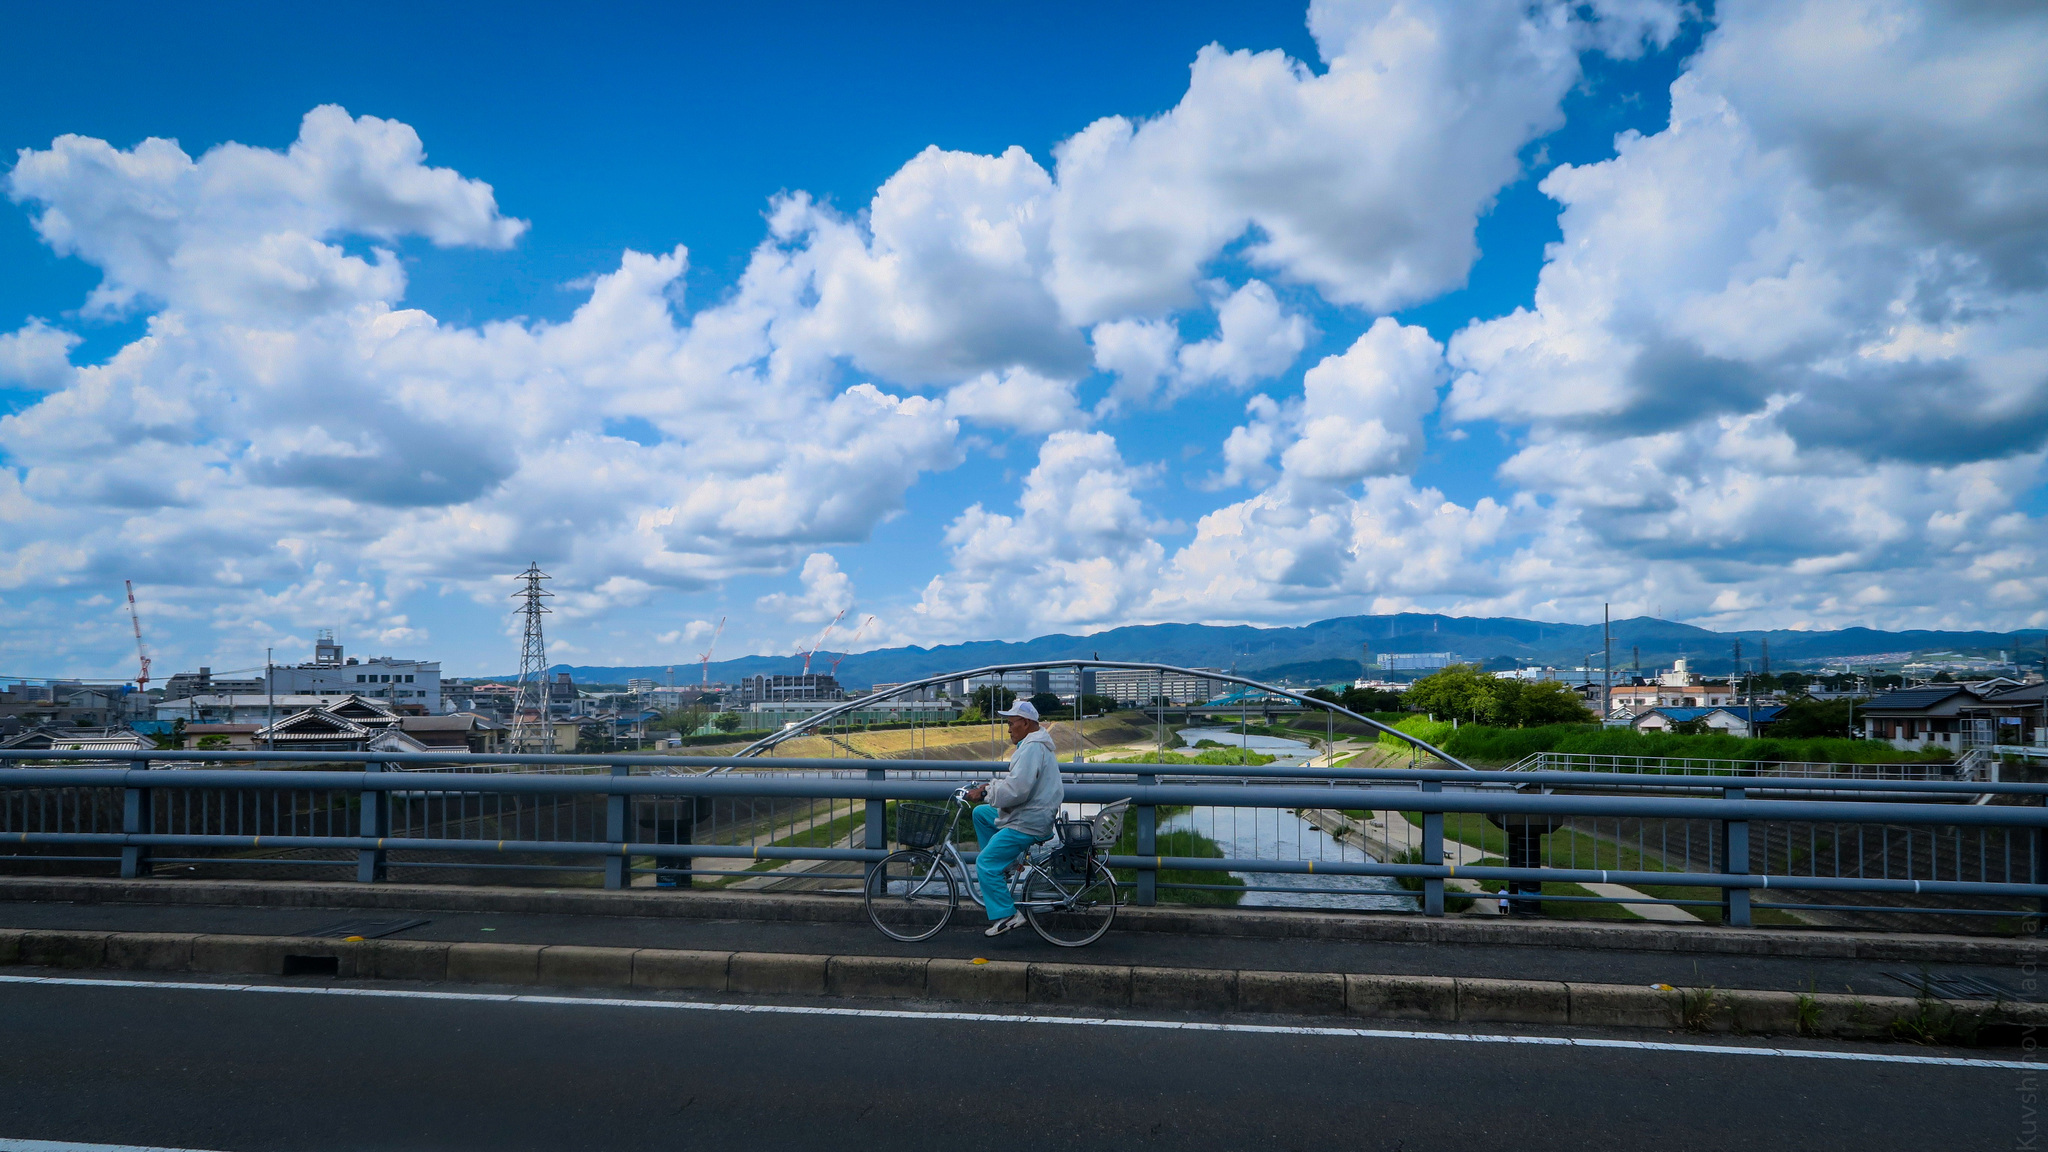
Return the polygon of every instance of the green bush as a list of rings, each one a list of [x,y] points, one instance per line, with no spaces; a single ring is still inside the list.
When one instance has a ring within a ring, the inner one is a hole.
[[[1441,748],[1455,728],[1450,720],[1435,721],[1426,716],[1411,714],[1393,725],[1396,730]],[[1413,746],[1393,735],[1384,733],[1379,736],[1379,746],[1398,752],[1405,752]]]
[[[1277,757],[1232,746],[1221,745],[1211,741],[1203,741],[1194,754],[1171,752],[1154,752],[1097,762],[1116,764],[1212,765],[1253,766],[1273,763]]]
[[[1537,752],[1548,752],[1678,759],[1719,759],[1768,762],[1881,763],[1946,760],[1946,752],[1913,753],[1896,750],[1888,742],[1837,738],[1781,739],[1773,737],[1739,738],[1724,734],[1682,735],[1607,728],[1592,724],[1561,724],[1507,730],[1483,725],[1463,725],[1451,732],[1449,724],[1438,725],[1440,740],[1422,730],[1425,725],[1399,726],[1468,763],[1509,764]],[[1393,737],[1382,737],[1383,743],[1394,743]]]
[[[1557,724],[1524,728],[1504,729],[1481,725],[1463,725],[1449,735],[1441,746],[1447,752],[1465,761],[1498,764],[1512,763],[1534,753],[1556,751],[1560,741],[1575,736],[1602,732],[1598,724]]]
[[[1185,869],[1161,869],[1156,873],[1157,899],[1160,903],[1234,906],[1242,900],[1244,880],[1228,872]],[[1190,829],[1156,832],[1154,855],[1169,857],[1217,859],[1225,854],[1211,839]],[[1133,813],[1126,819],[1118,842],[1109,852],[1113,855],[1136,855],[1136,819]],[[1135,869],[1112,869],[1118,885],[1128,892],[1135,889],[1137,874]],[[1170,815],[1185,810],[1174,806],[1160,806],[1156,817],[1163,823]],[[1163,887],[1169,884],[1196,884],[1222,887],[1189,889]]]

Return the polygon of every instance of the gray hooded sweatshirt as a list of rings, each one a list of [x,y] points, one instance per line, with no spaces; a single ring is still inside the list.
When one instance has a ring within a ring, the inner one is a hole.
[[[1054,819],[1064,799],[1064,787],[1057,764],[1056,751],[1049,733],[1041,729],[1027,735],[1013,752],[1006,774],[989,782],[985,800],[998,809],[997,828],[1014,828],[1036,839],[1048,838],[1054,830]]]

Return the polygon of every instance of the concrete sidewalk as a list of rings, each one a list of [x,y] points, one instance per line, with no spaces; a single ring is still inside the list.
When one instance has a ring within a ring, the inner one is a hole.
[[[921,945],[900,945],[871,928],[858,899],[770,894],[525,889],[227,881],[0,878],[0,928],[304,938],[358,920],[355,934],[374,935],[400,921],[426,921],[384,936],[389,940],[818,955],[1065,962],[1168,968],[1548,981],[1897,996],[1913,991],[1900,977],[1963,980],[2026,1000],[2020,968],[2040,964],[2048,950],[2037,941],[1862,933],[1462,919],[1298,911],[1167,908],[1123,910],[1107,938],[1079,952],[1054,948],[1027,931],[988,941],[972,908],[964,908],[948,931]]]

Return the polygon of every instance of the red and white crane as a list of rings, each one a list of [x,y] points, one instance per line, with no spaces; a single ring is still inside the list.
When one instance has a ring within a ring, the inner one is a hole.
[[[851,649],[859,640],[864,633],[867,627],[875,621],[876,616],[868,615],[847,643],[847,647]],[[848,653],[843,652],[830,659],[830,674],[836,678],[837,667]]]
[[[139,616],[131,580],[124,580],[139,659],[139,673],[136,679],[138,691],[146,692],[150,678],[151,662],[144,643],[139,621]]]
[[[803,659],[803,675],[809,675],[812,657],[845,614],[846,609],[842,609],[835,615],[808,650],[804,650],[800,654]]]
[[[721,635],[727,619],[722,616],[705,651],[700,656],[700,662],[702,673],[701,685],[708,685],[708,665],[711,660],[716,643]]]

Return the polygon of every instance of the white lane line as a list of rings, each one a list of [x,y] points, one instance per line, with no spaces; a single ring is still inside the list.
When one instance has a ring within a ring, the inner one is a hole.
[[[1130,1028],[1172,1031],[1189,1031],[1584,1048],[2032,1071],[2048,1068],[2048,1061],[2035,1062],[1868,1052],[1798,1049],[1609,1039],[1302,1026],[864,1008],[746,1004],[553,995],[81,978],[0,976],[0,984],[12,984],[426,1000],[885,1019]]]
[[[197,1150],[85,1143],[65,1141],[52,1141],[0,1138],[0,1152],[197,1152]]]

